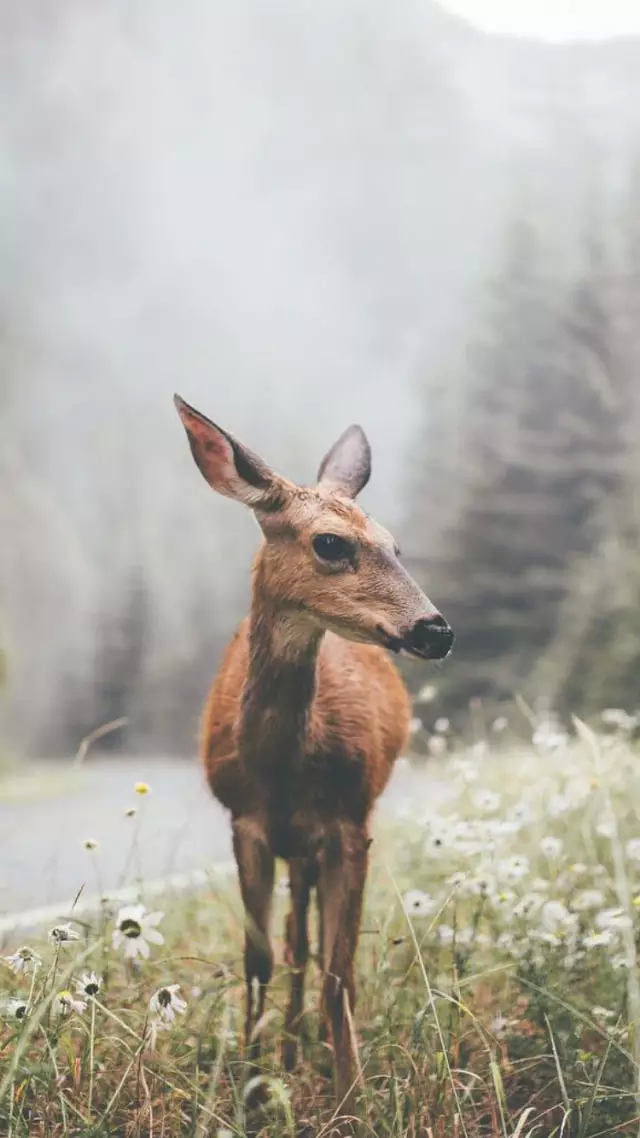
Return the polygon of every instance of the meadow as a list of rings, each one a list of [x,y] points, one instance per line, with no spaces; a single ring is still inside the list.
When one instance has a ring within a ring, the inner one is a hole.
[[[384,1138],[587,1138],[640,1133],[640,982],[637,959],[640,922],[640,762],[634,739],[638,722],[624,712],[610,708],[592,728],[576,720],[570,732],[550,719],[531,720],[531,742],[517,742],[502,717],[474,743],[462,745],[443,720],[424,747],[443,784],[436,803],[426,790],[400,802],[393,818],[376,824],[358,964],[358,999],[355,1017],[361,1132]],[[277,967],[261,1029],[268,1103],[258,1115],[245,1111],[242,1053],[242,910],[234,876],[213,875],[195,892],[150,898],[135,873],[136,816],[131,814],[133,903],[117,904],[107,896],[95,917],[69,911],[51,928],[3,948],[0,964],[0,1132],[14,1138],[135,1136],[139,1138],[331,1135],[332,1095],[328,1046],[317,1039],[318,973],[311,960],[300,1069],[287,1076],[280,1065],[279,1046],[287,986],[282,937],[288,889],[284,865],[276,889],[273,929]],[[101,851],[89,838],[83,852],[99,882]],[[153,790],[139,784],[138,810],[153,810]]]

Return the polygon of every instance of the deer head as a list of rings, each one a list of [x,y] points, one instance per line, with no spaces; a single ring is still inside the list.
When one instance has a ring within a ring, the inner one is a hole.
[[[176,395],[175,404],[186,431],[194,460],[210,487],[252,509],[265,538],[259,558],[260,588],[274,611],[305,627],[323,631],[328,629],[347,639],[379,645],[425,659],[442,659],[448,654],[454,639],[450,627],[400,563],[398,547],[390,533],[366,514],[354,500],[369,480],[371,465],[370,447],[360,426],[349,426],[323,459],[315,488],[298,486],[274,472],[264,461]]]

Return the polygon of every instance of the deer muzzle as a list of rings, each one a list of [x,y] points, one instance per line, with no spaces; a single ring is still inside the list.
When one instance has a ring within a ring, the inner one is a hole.
[[[441,615],[437,615],[419,619],[404,637],[402,643],[402,648],[409,654],[422,659],[443,659],[447,657],[451,649],[454,639],[453,633],[449,625]]]

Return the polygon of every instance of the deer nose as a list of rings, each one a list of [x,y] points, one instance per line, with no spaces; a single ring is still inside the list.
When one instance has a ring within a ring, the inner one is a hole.
[[[444,659],[448,654],[454,641],[454,635],[449,625],[441,615],[438,614],[432,617],[419,619],[405,638],[405,646],[411,652],[428,659]]]

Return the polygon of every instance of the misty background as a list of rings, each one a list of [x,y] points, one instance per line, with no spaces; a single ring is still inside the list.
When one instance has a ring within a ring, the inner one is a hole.
[[[414,690],[435,677],[439,708],[462,723],[478,698],[491,716],[518,693],[567,713],[640,705],[640,505],[640,38],[558,46],[484,34],[427,0],[296,0],[136,1],[43,0],[24,6],[2,2],[0,12],[0,639],[4,672],[0,748],[7,755],[43,757],[73,753],[86,732],[123,715],[129,724],[107,741],[118,750],[192,754],[202,702],[226,641],[248,606],[250,560],[259,536],[249,513],[210,492],[194,466],[170,398],[175,389],[289,477],[311,483],[324,453],[349,422],[360,421],[373,444],[373,477],[362,501],[400,540],[407,565],[455,627],[456,651],[440,672],[412,663],[405,673]]]

